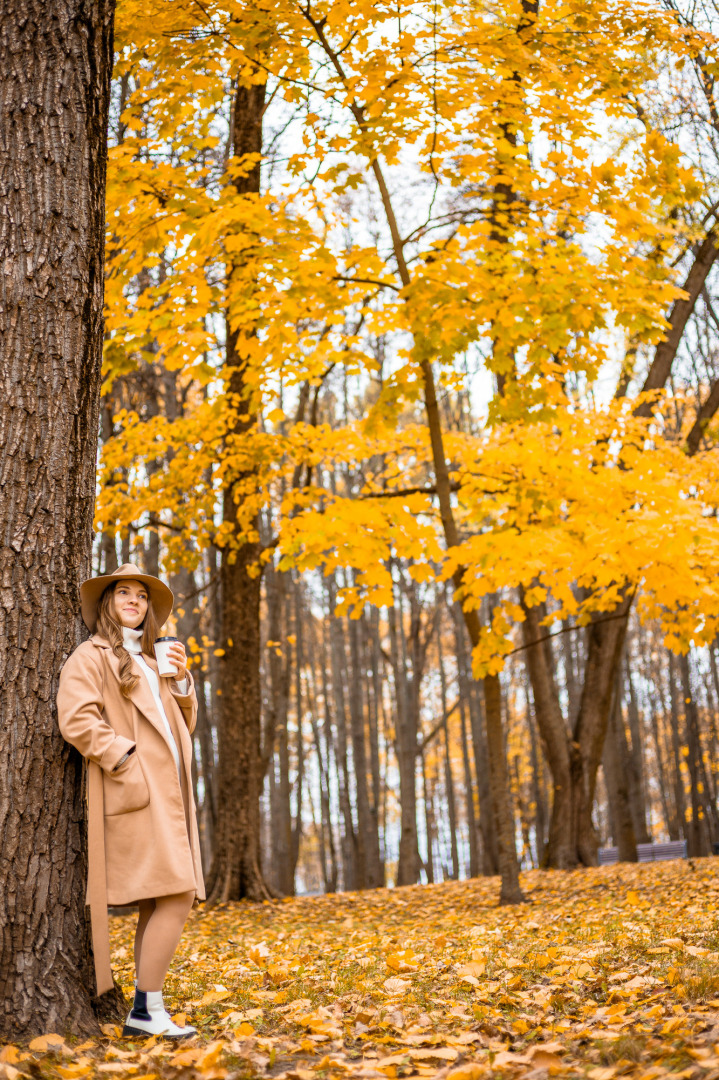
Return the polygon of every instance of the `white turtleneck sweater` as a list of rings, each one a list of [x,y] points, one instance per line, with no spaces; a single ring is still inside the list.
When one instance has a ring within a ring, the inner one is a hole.
[[[123,643],[125,648],[131,655],[134,662],[139,666],[149,685],[161,720],[166,732],[168,740],[176,765],[179,777],[181,773],[181,766],[179,753],[170,724],[161,699],[158,675],[147,663],[142,654],[141,644],[142,630],[135,630],[128,627],[123,627]],[[187,677],[181,681],[177,680],[177,685],[181,694],[185,694],[187,690]]]

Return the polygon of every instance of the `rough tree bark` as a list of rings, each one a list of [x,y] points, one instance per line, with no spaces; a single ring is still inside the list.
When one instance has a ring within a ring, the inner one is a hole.
[[[3,272],[0,294],[0,829],[3,838],[0,862],[0,1039],[14,1041],[49,1031],[95,1032],[97,1021],[91,998],[94,978],[85,905],[86,825],[82,759],[62,740],[56,723],[55,702],[59,669],[85,634],[79,614],[78,584],[90,573],[102,339],[105,180],[108,106],[112,65],[113,0],[4,0],[0,22],[0,250]],[[121,999],[112,991],[101,1004],[116,1007]]]
[[[225,652],[220,665],[221,700],[219,713],[217,782],[218,812],[213,859],[208,879],[208,899],[210,903],[246,898],[259,901],[271,896],[262,874],[260,859],[260,797],[265,765],[261,745],[260,614],[261,577],[256,571],[260,555],[259,522],[255,523],[257,540],[248,539],[239,546],[223,549],[221,565],[222,643]],[[237,86],[233,112],[232,151],[235,156],[261,152],[265,85]],[[248,410],[241,409],[248,396],[244,365],[239,347],[239,333],[227,321],[226,362],[229,392],[238,405],[229,438],[243,437],[255,422]],[[238,503],[248,475],[235,475],[223,494],[223,520],[236,523]],[[239,194],[257,193],[260,189],[260,163],[234,184]]]

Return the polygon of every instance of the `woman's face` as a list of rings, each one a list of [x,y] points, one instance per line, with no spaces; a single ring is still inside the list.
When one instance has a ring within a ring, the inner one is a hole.
[[[132,580],[120,582],[115,588],[113,596],[116,618],[121,625],[135,629],[143,622],[147,611],[148,603],[148,593],[146,588],[139,582]]]

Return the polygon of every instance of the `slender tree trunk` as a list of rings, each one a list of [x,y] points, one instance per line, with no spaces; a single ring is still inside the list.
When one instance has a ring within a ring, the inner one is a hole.
[[[651,725],[661,802],[666,831],[670,840],[675,841],[680,838],[676,809],[669,801],[669,789],[664,760],[664,753],[660,736],[659,725],[659,719],[660,713],[658,701],[654,700],[651,705]]]
[[[424,755],[420,756],[420,765],[422,776],[422,783],[426,837],[426,859],[424,867],[428,885],[435,882],[434,862],[434,840],[436,833],[436,824],[434,815],[433,794],[432,787],[428,775],[427,765]]]
[[[337,879],[336,857],[331,817],[328,769],[329,754],[328,749],[323,747],[318,718],[316,685],[313,678],[313,689],[310,710],[310,717],[318,764],[320,807],[320,839],[321,861],[325,893],[335,892]],[[320,664],[324,658],[320,656]]]
[[[358,867],[355,830],[350,799],[350,783],[348,759],[347,725],[344,689],[347,664],[342,622],[334,617],[335,595],[334,581],[328,580],[328,591],[330,622],[329,632],[332,675],[332,687],[335,709],[335,734],[334,747],[339,785],[339,801],[344,825],[342,840],[343,884],[346,891],[362,887],[363,868]]]
[[[459,857],[457,839],[456,802],[455,798],[453,772],[451,767],[446,678],[442,652],[441,638],[442,628],[441,620],[439,620],[437,631],[437,657],[440,679],[441,702],[443,721],[444,746],[445,788],[450,836],[451,862],[451,877],[456,881],[459,877]]]
[[[293,877],[291,864],[292,832],[290,762],[290,746],[288,725],[289,715],[286,711],[284,719],[277,728],[277,743],[278,749],[276,760],[279,776],[275,772],[275,784],[273,794],[273,852],[274,874],[280,891],[285,895],[293,895]]]
[[[627,693],[627,712],[632,746],[627,746],[621,711],[618,721],[622,726],[623,742],[628,754],[627,761],[629,768],[629,798],[637,844],[651,843],[651,839],[647,826],[647,810],[643,742],[641,727],[641,719],[633,681],[629,665],[629,652],[625,651],[625,682]]]
[[[681,766],[681,737],[679,727],[679,712],[677,703],[678,685],[675,657],[669,652],[668,690],[670,709],[671,737],[672,741],[672,754],[674,765],[674,788],[677,817],[682,835],[688,840],[688,834],[684,783]]]
[[[207,704],[206,675],[200,668],[196,673],[197,679],[198,715],[195,735],[200,744],[201,772],[203,784],[203,799],[201,805],[201,818],[202,828],[201,833],[203,868],[208,873],[211,865],[217,817],[217,807],[215,777],[216,766],[211,723]]]
[[[302,812],[304,792],[304,765],[305,761],[303,724],[304,712],[304,699],[302,687],[302,673],[305,662],[301,579],[295,582],[295,653],[296,657],[295,672],[296,738],[296,758],[297,762],[296,785],[296,812],[291,832],[291,860],[290,864],[291,884],[291,895],[295,893],[295,882],[302,832]]]
[[[611,711],[603,751],[603,764],[609,807],[609,813],[614,844],[618,847],[618,857],[620,861],[638,862],[636,838],[629,800],[626,770],[623,755],[625,751],[625,740],[620,736],[619,725],[623,723],[620,710],[619,697],[617,692]]]
[[[265,571],[267,619],[267,640],[272,643],[267,649],[268,687],[267,708],[271,716],[271,726],[274,736],[269,770],[270,782],[270,795],[272,868],[271,876],[274,887],[286,895],[292,888],[288,880],[291,846],[288,721],[292,645],[287,641],[287,587],[290,575],[278,571],[270,561]]]
[[[0,251],[4,270],[0,307],[0,568],[4,592],[0,607],[0,884],[0,1037],[11,1042],[49,1031],[93,1033],[98,1029],[91,1001],[94,981],[85,899],[86,825],[82,759],[60,738],[55,711],[58,671],[86,634],[79,615],[79,584],[90,574],[103,329],[104,223],[107,123],[111,73],[114,3],[110,0],[4,0],[0,24]],[[112,991],[102,1005],[117,1010],[123,998]]]
[[[419,874],[419,861],[417,830],[416,780],[417,732],[413,722],[413,712],[408,685],[406,659],[402,654],[403,629],[401,623],[402,608],[397,619],[397,605],[388,609],[388,616],[390,635],[390,647],[396,696],[396,737],[395,742],[400,782],[400,797],[401,829],[398,867],[396,885],[416,884]]]
[[[535,834],[536,864],[539,868],[546,866],[546,824],[547,816],[542,764],[538,748],[535,727],[530,716],[528,722],[530,737],[530,748],[533,785],[533,794],[535,806]]]
[[[220,665],[221,702],[218,735],[218,816],[214,857],[208,880],[208,901],[213,902],[243,899],[262,900],[270,896],[262,875],[260,855],[260,799],[264,769],[261,740],[260,631],[260,542],[252,537],[259,535],[259,521],[254,521],[246,534],[222,550],[221,566],[222,622],[221,641],[225,652]],[[262,119],[265,102],[265,85],[237,86],[233,114],[232,149],[236,156],[262,152]],[[229,436],[235,440],[242,439],[255,424],[249,412],[249,391],[240,346],[240,335],[228,318],[226,332],[226,363],[229,393],[238,405]],[[236,527],[243,486],[251,476],[235,475],[223,493],[223,519]],[[259,162],[243,179],[234,181],[240,195],[260,192]]]
[[[380,719],[382,710],[381,661],[381,647],[379,625],[379,611],[375,608],[371,609],[369,631],[369,652],[368,661],[371,665],[372,675],[371,685],[372,689],[369,730],[372,785],[372,801],[370,809],[373,841],[370,852],[372,859],[370,874],[379,886],[384,885],[385,871],[381,841],[380,810],[382,795],[382,780],[380,762]]]
[[[481,873],[488,876],[498,873],[499,869],[496,834],[494,827],[487,761],[486,733],[483,718],[483,707],[480,697],[482,687],[472,678],[466,638],[466,629],[459,604],[452,604],[451,608],[455,630],[455,644],[460,684],[459,694],[468,702],[479,806],[479,834],[481,838]]]
[[[470,762],[467,723],[467,711],[464,698],[460,698],[459,708],[460,712],[461,736],[465,798],[465,808],[468,836],[469,874],[471,878],[477,876],[480,871],[476,817],[474,799],[474,786]]]
[[[709,732],[709,762],[716,762],[719,758],[719,733],[717,729],[717,711],[719,703],[717,699],[717,676],[714,649],[709,647],[710,668],[713,678],[704,685],[707,698],[707,717]],[[710,767],[707,773],[708,790],[715,817],[717,812],[717,789],[716,778]]]
[[[706,856],[711,853],[711,841],[704,797],[701,736],[700,736],[698,711],[691,684],[688,653],[679,656],[679,665],[684,703],[684,710],[687,738],[688,755],[687,760],[690,778],[691,818],[688,829],[688,853],[690,857]]]
[[[349,620],[348,630],[350,650],[351,674],[349,689],[350,718],[358,826],[357,830],[359,861],[364,868],[362,886],[370,888],[378,887],[382,883],[379,874],[379,843],[370,806],[367,763],[363,685],[366,681],[363,677],[359,636],[360,628],[357,620]]]

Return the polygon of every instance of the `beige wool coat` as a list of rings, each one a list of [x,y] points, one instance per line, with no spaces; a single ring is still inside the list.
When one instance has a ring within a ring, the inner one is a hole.
[[[165,728],[144,674],[127,699],[121,692],[118,660],[107,641],[97,634],[74,650],[61,671],[58,696],[58,717],[61,734],[88,760],[89,837],[89,866],[87,900],[90,905],[98,994],[112,987],[106,905],[127,905],[142,899],[193,891],[198,899],[205,899],[191,771],[193,733],[197,716],[197,700],[190,672],[186,694],[180,694],[175,680],[159,676],[160,696],[180,754],[180,776]],[[115,771],[118,761],[131,749],[130,758]],[[157,672],[155,657],[142,657]]]

